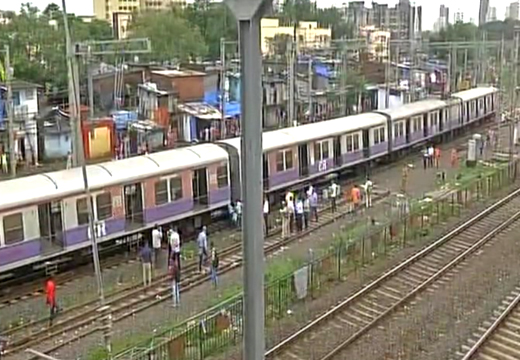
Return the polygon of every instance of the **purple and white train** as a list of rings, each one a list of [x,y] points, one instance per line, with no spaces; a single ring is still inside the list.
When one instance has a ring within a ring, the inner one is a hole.
[[[426,100],[404,105],[399,108],[357,115],[263,133],[264,187],[267,193],[273,193],[329,174],[396,154],[418,143],[458,131],[480,121],[496,116],[499,92],[495,88],[481,87],[454,94],[447,100]],[[196,228],[212,213],[223,208],[232,200],[240,197],[240,138],[234,138],[214,144],[204,144],[95,165],[87,166],[88,178],[92,193],[97,238],[100,244],[112,243],[117,239],[149,229],[155,225],[177,222],[183,227]],[[88,251],[90,247],[86,198],[84,194],[81,170],[77,168],[0,182],[0,274],[62,258],[64,254]]]

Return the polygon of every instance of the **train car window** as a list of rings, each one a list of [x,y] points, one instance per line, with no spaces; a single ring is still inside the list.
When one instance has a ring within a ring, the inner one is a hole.
[[[20,242],[24,240],[23,217],[22,213],[18,213],[9,215],[3,217],[3,221],[4,237],[5,245],[8,245]]]
[[[354,151],[358,151],[360,148],[360,136],[359,134],[355,134],[353,135],[354,143]]]
[[[217,182],[218,188],[223,188],[228,186],[228,170],[227,165],[222,165],[224,166],[219,166],[217,169]]]
[[[181,177],[174,177],[170,179],[170,187],[171,201],[175,201],[183,198],[182,179]]]
[[[293,168],[293,155],[292,150],[282,150],[277,153],[276,159],[277,171],[278,172],[282,172]]]
[[[87,199],[86,198],[76,199],[76,207],[77,219],[78,225],[83,225],[88,224],[89,220],[89,216],[87,203]]]
[[[349,152],[353,152],[353,136],[351,135],[347,135],[346,138],[346,151]]]
[[[155,205],[160,205],[164,204],[168,202],[168,181],[166,180],[160,180],[162,181],[157,181],[154,186],[155,188]]]
[[[384,127],[382,127],[374,129],[373,134],[374,132],[374,145],[385,142],[385,132]]]
[[[315,162],[327,159],[329,158],[329,140],[325,140],[323,141],[316,142],[314,146]]]
[[[109,193],[105,193],[98,195],[96,198],[97,216],[97,220],[99,221],[111,218],[112,216],[112,203],[111,194]]]

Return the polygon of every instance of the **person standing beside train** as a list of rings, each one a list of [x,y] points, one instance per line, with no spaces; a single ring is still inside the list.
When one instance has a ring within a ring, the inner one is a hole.
[[[181,243],[180,236],[178,232],[176,227],[172,227],[172,228],[169,233],[169,245],[171,249],[171,258],[177,261],[177,265],[180,270],[181,266]]]
[[[157,223],[152,231],[152,244],[153,250],[152,248],[153,256],[153,265],[156,269],[158,266],[158,261],[160,257],[162,238],[162,234],[158,224]]]
[[[318,222],[318,199],[317,192],[314,188],[312,194],[310,197],[310,205],[311,217],[314,217],[315,222]]]
[[[143,248],[141,250],[140,255],[142,264],[143,276],[143,281],[144,287],[150,286],[152,282],[152,261],[153,255],[149,245],[147,241],[146,241]]]
[[[311,211],[310,202],[310,198],[312,194],[307,194],[303,203],[304,216],[303,217],[305,227],[306,231],[309,227],[310,215]]]
[[[263,212],[265,231],[265,235],[267,238],[269,231],[269,217],[270,205],[267,197],[266,196],[264,201],[263,208]]]
[[[207,247],[208,249],[207,236],[207,230],[206,226],[203,226],[201,231],[198,236],[197,241],[199,257],[199,272],[202,273],[202,268],[207,258],[208,254]]]
[[[372,198],[373,184],[368,176],[364,187],[365,188],[366,206],[367,208],[372,207]]]
[[[300,232],[303,230],[303,219],[304,213],[303,202],[301,198],[301,196],[298,196],[296,203],[295,211],[296,219],[296,223],[297,231]]]
[[[45,286],[46,294],[46,305],[49,306],[50,311],[49,322],[49,327],[52,327],[53,323],[53,321],[57,312],[56,291],[56,285],[53,278],[51,276],[46,283],[46,288]]]
[[[335,213],[337,208],[337,204],[336,202],[339,194],[340,188],[339,190],[339,185],[337,185],[335,181],[332,181],[330,188],[330,193],[331,205],[332,213]]]
[[[290,232],[289,225],[289,218],[288,209],[285,201],[282,201],[282,206],[280,210],[281,219],[282,225],[282,239],[283,239],[287,238]]]

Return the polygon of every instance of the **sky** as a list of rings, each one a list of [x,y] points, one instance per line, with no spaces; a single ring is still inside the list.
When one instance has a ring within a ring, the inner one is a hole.
[[[444,4],[450,8],[450,22],[453,21],[453,14],[459,10],[463,12],[465,21],[469,21],[472,17],[477,22],[479,7],[479,0],[460,0],[456,1],[444,0],[410,0],[423,7],[423,30],[431,30],[439,14],[439,5]],[[52,2],[61,3],[61,0],[0,0],[0,10],[18,10],[22,3],[30,2],[34,5],[42,9]],[[79,15],[93,15],[92,0],[67,0],[67,11]],[[500,20],[504,17],[506,6],[514,0],[490,0],[490,6],[497,7],[497,16]],[[323,7],[333,6],[340,7],[349,0],[317,0],[318,6]],[[399,0],[379,0],[378,3],[388,3],[393,6]],[[365,0],[367,5],[371,4],[372,0]],[[456,2],[456,6],[452,5]]]

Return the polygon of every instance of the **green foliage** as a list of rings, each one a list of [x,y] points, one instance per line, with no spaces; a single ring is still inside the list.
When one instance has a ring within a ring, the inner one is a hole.
[[[153,11],[147,12],[143,12],[134,17],[129,29],[132,37],[139,38],[148,38],[152,45],[152,54],[149,55],[152,60],[163,62],[187,61],[205,54],[206,48],[203,38],[198,28],[189,24],[179,11],[172,9],[172,10],[159,12]]]
[[[41,84],[47,87],[66,88],[67,79],[65,34],[62,14],[57,4],[50,4],[43,13],[37,8],[28,3],[22,5],[19,14],[9,14],[11,21],[7,24],[0,27],[0,46],[9,45],[11,56],[11,63],[14,68],[14,77]],[[73,15],[69,15],[68,19],[72,38],[74,42],[106,39],[111,37],[112,31],[108,23],[95,20],[90,23],[86,23]]]

